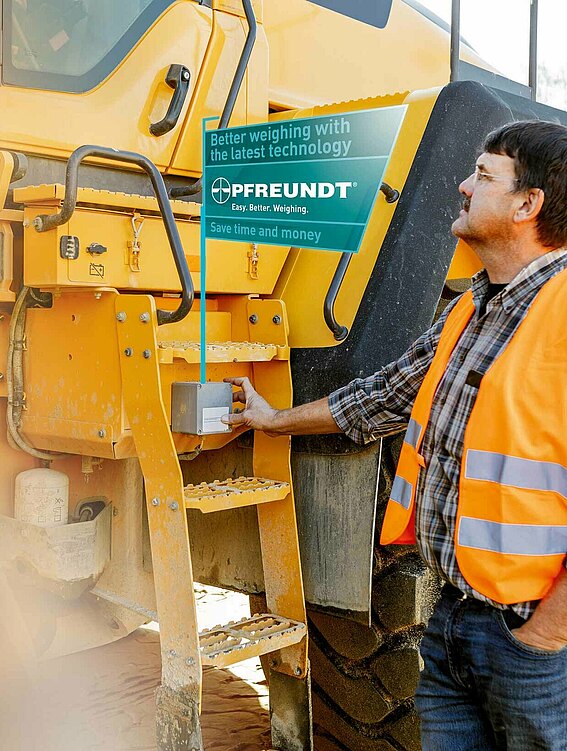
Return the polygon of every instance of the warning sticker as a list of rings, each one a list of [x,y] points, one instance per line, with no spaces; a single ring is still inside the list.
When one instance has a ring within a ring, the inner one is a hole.
[[[89,275],[104,278],[105,274],[105,268],[103,264],[89,263]]]

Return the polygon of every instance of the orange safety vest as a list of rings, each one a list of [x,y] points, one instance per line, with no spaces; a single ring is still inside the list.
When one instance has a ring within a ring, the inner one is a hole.
[[[567,370],[567,270],[563,270],[544,285],[508,344],[483,376],[465,432],[455,533],[455,554],[461,573],[473,589],[497,602],[507,604],[542,599],[562,569],[567,551],[567,391],[565,377]],[[416,398],[401,453],[381,534],[381,544],[415,544],[415,497],[420,471],[425,465],[420,449],[429,419],[434,395],[456,345],[475,309],[470,290],[458,301],[445,323],[435,355]]]

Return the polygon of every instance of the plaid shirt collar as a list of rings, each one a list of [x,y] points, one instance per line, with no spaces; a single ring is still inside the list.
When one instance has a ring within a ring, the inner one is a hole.
[[[528,306],[533,301],[533,297],[529,295],[526,303],[526,292],[538,288],[558,273],[567,267],[567,247],[545,253],[523,268],[504,289],[487,303],[487,312],[500,302],[504,311],[508,313],[521,307]],[[478,311],[484,301],[490,281],[486,270],[482,269],[472,279],[472,290],[475,306]]]

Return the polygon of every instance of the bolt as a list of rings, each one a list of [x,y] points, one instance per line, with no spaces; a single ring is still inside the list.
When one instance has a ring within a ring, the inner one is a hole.
[[[280,315],[274,315],[272,321],[273,319],[273,323],[277,325],[280,325],[282,320]]]
[[[122,322],[124,322],[125,321],[127,317],[126,312],[122,311],[121,311],[117,313],[116,316],[117,321]]]
[[[117,508],[115,507],[113,507],[113,512],[112,512],[114,517],[118,516],[118,512],[119,513]]]
[[[154,497],[151,502],[153,506],[159,506],[160,504],[160,500],[158,497]]]
[[[102,293],[100,292],[96,292],[94,293],[94,297],[96,300],[100,300],[102,296]]]
[[[106,436],[106,432],[104,429],[100,429],[98,432],[99,439],[100,438],[105,438]]]
[[[127,357],[131,357],[133,354],[133,350],[131,347],[127,347],[124,351],[125,356]]]
[[[173,657],[172,658],[177,656],[177,654],[175,650],[170,650],[168,653],[169,657]]]
[[[191,657],[190,657],[186,659],[186,664],[189,666],[193,666],[195,663],[195,659]]]
[[[144,359],[149,359],[151,356],[151,352],[149,349],[145,349],[147,350],[144,350],[142,354],[143,354]]]
[[[142,323],[146,323],[149,322],[150,318],[150,314],[147,312],[143,312],[145,313],[140,314],[139,319]]]
[[[179,504],[175,501],[170,504],[170,506],[171,510],[176,511],[179,509]]]
[[[249,322],[254,325],[255,324],[258,322],[258,316],[255,314],[253,314],[249,316]]]
[[[28,219],[25,219],[23,222],[23,226],[24,228],[28,228],[30,225],[30,223]]]
[[[296,676],[300,676],[302,672],[302,671],[300,667],[297,667],[294,669],[294,673]]]
[[[185,70],[184,72],[183,70],[182,76],[183,80],[187,81],[188,79],[189,81],[189,71]]]
[[[269,663],[271,668],[276,668],[278,665],[279,664],[277,659],[276,658],[272,658]]]
[[[3,381],[4,377],[4,373],[0,373],[0,382]]]
[[[38,232],[42,230],[43,226],[43,220],[38,215],[33,221],[33,225],[34,227]]]

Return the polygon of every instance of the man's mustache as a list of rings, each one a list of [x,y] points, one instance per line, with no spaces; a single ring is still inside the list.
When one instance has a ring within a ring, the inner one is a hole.
[[[467,212],[469,211],[470,207],[470,199],[469,197],[465,197],[462,203],[462,208]]]

